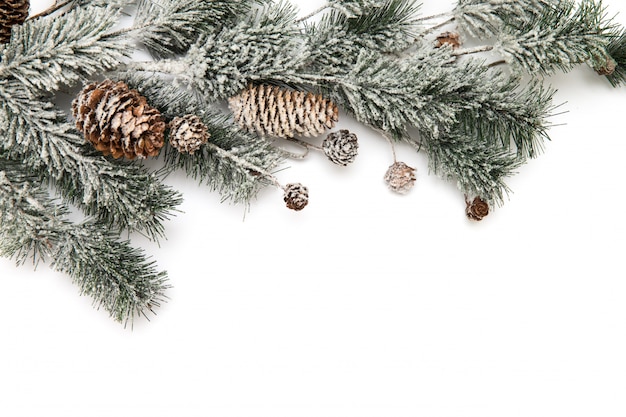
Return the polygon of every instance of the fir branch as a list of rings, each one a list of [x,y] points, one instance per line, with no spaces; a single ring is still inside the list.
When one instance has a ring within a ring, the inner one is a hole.
[[[64,85],[68,86],[86,78],[95,73],[115,68],[129,52],[129,46],[119,38],[107,36],[107,32],[118,22],[120,8],[112,7],[96,7],[91,6],[77,8],[61,15],[30,21],[14,30],[11,42],[0,47],[0,79],[16,79],[33,94],[57,92]]]
[[[500,73],[494,73],[491,78],[491,83],[478,85],[473,93],[476,97],[467,96],[469,101],[478,104],[460,113],[457,118],[459,131],[465,136],[474,138],[481,143],[487,143],[494,146],[501,146],[504,150],[511,151],[513,146],[518,156],[523,158],[527,157],[535,158],[542,149],[544,140],[549,140],[548,131],[550,125],[547,121],[554,109],[553,100],[556,90],[546,86],[541,82],[536,80],[523,87],[520,79],[508,77]]]
[[[57,185],[60,192],[67,201],[77,205],[89,215],[95,216],[109,227],[141,231],[154,239],[163,235],[163,221],[168,218],[180,201],[180,195],[170,188],[163,185],[158,174],[149,172],[138,165],[115,163],[110,161],[86,147],[85,142],[66,121],[65,115],[48,102],[34,99],[15,83],[4,81],[0,86],[0,148],[8,157],[20,161]]]
[[[413,45],[414,39],[419,32],[419,20],[417,16],[419,6],[414,0],[385,0],[363,9],[355,16],[348,15],[339,11],[334,10],[324,15],[317,24],[307,26],[306,32],[312,55],[310,60],[316,68],[320,68],[324,73],[332,73],[345,66],[353,64],[360,52],[364,49],[374,50],[383,53],[394,53],[403,51]]]
[[[467,196],[478,196],[488,202],[502,204],[509,189],[505,182],[506,178],[511,176],[523,164],[523,160],[497,146],[479,141],[472,137],[465,136],[456,132],[450,135],[437,138],[430,138],[426,143],[431,171],[443,178],[452,181],[456,181],[458,188]]]
[[[524,21],[530,16],[537,16],[541,14],[546,7],[549,7],[558,0],[459,0],[457,5],[453,10],[452,15],[459,26],[459,28],[469,35],[478,38],[484,38],[498,35],[507,23]]]
[[[180,59],[168,59],[155,62],[131,63],[127,69],[133,71],[154,72],[173,76],[176,83],[181,84],[202,94],[205,100],[215,101],[233,96],[243,89],[252,81],[272,81],[293,82],[301,80],[297,76],[309,55],[295,26],[296,9],[287,2],[279,2],[255,11],[238,24],[202,38]]]
[[[507,22],[501,34],[496,48],[505,58],[511,64],[533,74],[550,74],[557,70],[564,71],[569,71],[576,65],[592,61],[602,56],[610,39],[609,33],[611,26],[604,20],[605,10],[600,1],[584,0],[578,5],[572,0],[558,2],[552,6],[546,6],[541,14],[532,15],[527,19]]]
[[[141,250],[133,248],[128,241],[122,241],[104,225],[93,221],[75,224],[63,219],[68,209],[52,201],[37,178],[25,172],[23,165],[0,159],[0,254],[12,258],[21,263],[32,257],[35,262],[42,259],[51,259],[53,268],[70,276],[74,283],[80,287],[81,293],[93,298],[95,306],[104,308],[114,319],[125,324],[131,323],[136,315],[145,315],[164,300],[164,291],[168,288],[166,273],[156,271],[154,263],[149,261]]]
[[[137,38],[141,41],[154,56],[160,58],[169,57],[186,52],[189,48],[201,35],[214,32],[227,25],[238,17],[249,13],[253,5],[258,0],[217,0],[213,1],[197,0],[182,1],[178,0],[140,0],[137,9],[134,26]]]

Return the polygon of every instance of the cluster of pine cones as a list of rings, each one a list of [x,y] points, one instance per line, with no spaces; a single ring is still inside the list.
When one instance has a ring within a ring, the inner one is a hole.
[[[105,81],[90,84],[84,88],[72,103],[72,112],[75,119],[77,128],[94,147],[105,155],[110,155],[115,158],[123,157],[128,159],[143,158],[158,155],[165,142],[166,124],[164,118],[158,110],[148,104],[146,98],[135,90],[131,90],[124,82]],[[174,118],[169,124],[170,132],[170,144],[180,152],[192,154],[208,141],[210,135],[206,126],[195,114]]]

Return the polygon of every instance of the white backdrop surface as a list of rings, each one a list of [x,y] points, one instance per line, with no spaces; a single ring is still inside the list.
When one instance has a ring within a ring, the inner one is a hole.
[[[501,417],[582,416],[623,417],[626,413],[626,321],[624,178],[626,87],[616,90],[587,68],[546,80],[559,89],[555,102],[564,102],[568,113],[555,118],[545,153],[522,168],[508,183],[513,191],[505,205],[478,225],[465,219],[463,196],[451,185],[428,173],[426,157],[399,146],[398,158],[419,169],[417,186],[406,196],[393,195],[381,179],[392,158],[387,144],[374,133],[344,117],[339,127],[352,129],[361,139],[358,160],[348,168],[334,167],[320,155],[289,163],[278,175],[282,182],[303,182],[311,191],[311,204],[299,214],[284,208],[280,191],[265,189],[246,214],[243,207],[220,203],[220,196],[180,174],[166,180],[184,193],[183,212],[165,224],[168,239],[158,244],[135,238],[170,276],[169,300],[150,321],[137,320],[133,330],[125,329],[91,306],[67,277],[44,266],[16,268],[12,261],[0,258],[0,416],[136,416],[409,417]],[[620,24],[626,24],[626,3],[607,0],[605,4]],[[451,2],[427,1],[423,13],[449,9]],[[299,1],[303,15],[323,1]],[[47,7],[49,0],[34,0],[33,11]]]

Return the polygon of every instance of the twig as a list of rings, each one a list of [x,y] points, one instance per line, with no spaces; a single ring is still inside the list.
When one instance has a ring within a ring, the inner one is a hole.
[[[483,45],[485,46],[481,46],[473,48],[463,49],[453,52],[454,57],[455,56],[460,56],[473,54],[492,51],[495,47],[491,45]]]
[[[450,15],[450,12],[445,12],[437,14],[423,17],[421,17],[416,19],[416,21],[421,22],[419,21],[424,21],[437,19],[442,17],[446,17]]]
[[[318,14],[331,7],[330,4],[327,3],[307,15],[296,20],[296,23],[301,23],[305,21],[310,19]]]
[[[457,19],[454,17],[452,17],[447,20],[440,23],[434,26],[429,28],[420,35],[425,36],[455,21]]]
[[[47,9],[35,15],[29,17],[27,20],[28,21],[47,16],[53,13],[67,5],[71,3],[74,0],[66,0],[59,3],[57,0],[55,0],[54,4]]]

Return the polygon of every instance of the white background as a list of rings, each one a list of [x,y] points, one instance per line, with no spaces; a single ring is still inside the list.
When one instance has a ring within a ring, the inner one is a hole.
[[[184,193],[183,212],[166,224],[168,239],[159,245],[136,239],[170,276],[169,300],[150,321],[138,320],[132,330],[124,328],[93,308],[66,276],[50,271],[46,265],[16,268],[11,260],[0,259],[0,416],[269,416],[502,417],[583,416],[624,417],[626,413],[626,287],[623,256],[626,231],[623,197],[626,89],[615,90],[586,67],[545,80],[560,89],[555,101],[566,102],[567,114],[556,117],[544,155],[523,167],[508,183],[514,191],[504,205],[479,224],[465,219],[463,196],[451,185],[428,173],[426,158],[407,148],[398,148],[398,158],[418,168],[418,183],[409,195],[399,197],[387,190],[381,178],[392,159],[387,144],[375,134],[344,117],[339,127],[352,129],[360,138],[360,155],[352,167],[335,167],[317,153],[305,161],[292,161],[279,175],[281,182],[302,182],[311,189],[311,203],[302,213],[284,209],[280,190],[265,189],[244,217],[244,207],[220,203],[218,195],[180,175],[167,180]],[[626,5],[619,0],[604,1],[619,23],[626,24]],[[449,9],[452,3],[428,1],[423,13]],[[300,0],[303,15],[323,2]],[[33,10],[42,10],[49,1],[33,1]]]

